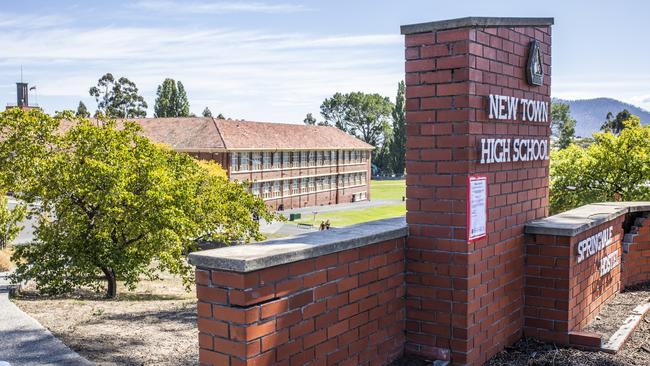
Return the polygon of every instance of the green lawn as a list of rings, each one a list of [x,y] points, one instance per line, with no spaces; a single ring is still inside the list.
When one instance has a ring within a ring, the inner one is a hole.
[[[403,196],[405,196],[405,192],[406,188],[405,184],[405,180],[386,180],[378,181],[372,180],[371,185],[370,196],[371,200],[396,200],[401,201]]]
[[[294,221],[298,223],[313,224],[317,228],[322,221],[330,220],[331,227],[343,227],[365,222],[401,216],[405,215],[406,211],[405,204],[402,203],[398,204],[393,204],[363,209],[352,209],[343,211],[318,213],[314,222],[314,214],[306,214],[302,216],[302,220]]]

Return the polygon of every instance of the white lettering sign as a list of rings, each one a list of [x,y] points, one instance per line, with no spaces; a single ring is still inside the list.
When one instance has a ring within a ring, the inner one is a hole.
[[[611,253],[600,260],[599,272],[601,277],[610,272],[619,265],[619,261],[618,250],[614,251],[616,252]]]
[[[580,263],[586,259],[594,255],[608,246],[611,242],[613,234],[613,228],[611,225],[609,228],[602,230],[602,231],[583,240],[578,243],[578,250],[577,263]]]
[[[548,140],[544,139],[522,139],[518,138],[514,139],[500,138],[483,138],[481,141],[481,164],[527,161],[532,161],[549,160],[549,155]]]
[[[525,122],[549,122],[549,103],[547,102],[526,99],[500,95],[489,94],[489,118],[491,119],[516,121],[520,119]]]

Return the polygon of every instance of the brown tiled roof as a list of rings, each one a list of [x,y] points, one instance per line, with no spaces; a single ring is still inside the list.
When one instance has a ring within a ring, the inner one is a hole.
[[[373,150],[372,146],[334,127],[279,123],[226,120],[215,119],[207,117],[145,118],[130,119],[142,126],[144,135],[148,137],[155,142],[166,144],[179,151],[213,151],[236,150],[313,150],[354,149]],[[63,122],[62,128],[67,129],[70,122]],[[119,126],[123,121],[118,121]]]
[[[312,149],[316,150],[343,149],[374,149],[372,146],[334,127],[296,124],[225,120],[215,119],[216,126],[221,134],[227,150],[248,150],[252,149],[265,150],[287,150]]]
[[[224,144],[212,118],[198,117],[186,117],[184,118],[141,118],[127,119],[135,122],[141,126],[143,130],[143,134],[153,141],[162,144],[168,145],[175,150],[182,151],[223,151],[225,148]],[[70,121],[62,121],[62,130],[66,130],[70,125]],[[118,128],[120,128],[124,120],[117,120]]]

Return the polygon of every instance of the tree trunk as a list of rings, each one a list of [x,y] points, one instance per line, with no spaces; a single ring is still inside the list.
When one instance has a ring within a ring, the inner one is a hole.
[[[114,271],[110,268],[105,267],[101,267],[102,272],[105,274],[105,278],[107,282],[107,289],[105,297],[108,299],[114,299],[116,296],[117,286],[116,281],[116,277]]]

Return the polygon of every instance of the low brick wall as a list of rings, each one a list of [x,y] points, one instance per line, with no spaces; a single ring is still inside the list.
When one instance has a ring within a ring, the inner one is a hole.
[[[192,254],[191,260],[197,267],[198,324],[200,347],[199,357],[201,365],[384,365],[403,354],[405,317],[404,250],[406,233],[405,224],[395,220],[383,220],[375,224],[363,224],[357,231],[335,230],[305,237],[321,243],[305,243],[303,238],[295,238],[258,245],[219,249]],[[371,236],[364,236],[363,228],[375,228]],[[243,267],[236,271],[228,270],[240,263]],[[296,251],[282,251],[292,244]],[[244,267],[252,263],[251,271]]]
[[[650,234],[642,219],[636,221],[639,226],[633,229],[637,234],[625,235],[626,222],[633,216],[639,215],[639,211],[650,209],[643,203],[630,202],[588,205],[565,213],[529,223],[527,227],[526,248],[526,274],[524,335],[543,340],[596,348],[600,347],[600,336],[582,331],[592,321],[606,303],[631,282],[640,281],[650,276],[650,264],[644,261],[644,255],[650,253],[646,248],[650,247]],[[623,236],[631,240],[627,253],[623,251]]]
[[[623,268],[622,279],[624,287],[632,286],[639,283],[650,281],[650,214],[644,213],[642,216],[635,217],[629,231],[625,236],[623,244]]]

